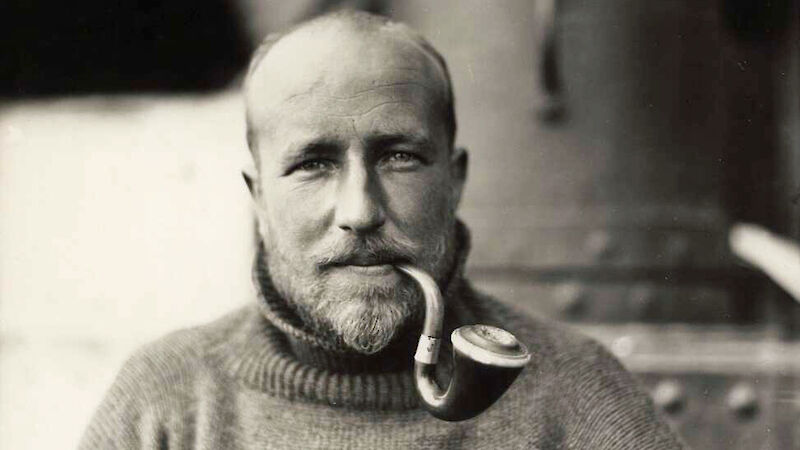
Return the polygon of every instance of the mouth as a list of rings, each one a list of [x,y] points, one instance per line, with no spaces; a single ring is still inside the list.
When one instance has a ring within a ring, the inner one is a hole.
[[[384,276],[397,273],[396,265],[406,263],[403,259],[395,258],[381,258],[359,257],[357,256],[332,264],[332,268],[344,270],[362,275],[375,276]]]
[[[376,276],[383,275],[387,275],[392,273],[395,271],[395,267],[390,264],[377,264],[375,265],[350,265],[338,266],[340,267],[353,272],[364,275]]]

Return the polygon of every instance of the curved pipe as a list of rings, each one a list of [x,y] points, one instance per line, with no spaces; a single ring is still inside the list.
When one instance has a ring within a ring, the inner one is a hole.
[[[437,283],[433,278],[423,271],[413,266],[407,265],[398,265],[397,268],[409,275],[420,287],[425,299],[426,310],[422,332],[422,335],[437,339],[441,336],[444,313],[444,304]]]
[[[423,271],[409,265],[397,265],[399,269],[416,281],[422,290],[426,304],[426,313],[423,328],[415,355],[415,377],[417,392],[425,409],[439,419],[450,421],[465,420],[476,416],[485,410],[501,397],[530,360],[530,354],[523,344],[507,331],[487,325],[468,325],[456,329],[451,336],[453,347],[453,366],[452,377],[446,389],[442,389],[435,380],[435,370],[438,359],[444,312],[443,301],[435,280]]]

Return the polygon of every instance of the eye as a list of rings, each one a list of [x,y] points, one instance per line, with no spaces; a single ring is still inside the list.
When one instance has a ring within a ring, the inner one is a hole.
[[[312,160],[307,160],[300,163],[293,168],[290,172],[301,172],[309,174],[320,173],[326,172],[335,169],[335,164],[333,161],[325,159],[310,159]]]
[[[385,166],[393,170],[412,170],[417,168],[423,164],[422,159],[416,155],[412,153],[401,151],[395,151],[390,153],[380,162]]]

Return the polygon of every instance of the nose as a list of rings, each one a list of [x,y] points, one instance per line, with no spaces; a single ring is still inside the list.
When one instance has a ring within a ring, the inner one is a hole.
[[[367,167],[359,163],[352,163],[343,172],[339,187],[335,217],[336,225],[341,229],[349,232],[362,234],[377,230],[384,224],[386,219],[381,190],[379,185]]]

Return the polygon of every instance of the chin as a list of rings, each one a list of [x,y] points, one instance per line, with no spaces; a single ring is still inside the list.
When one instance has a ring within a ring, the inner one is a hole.
[[[404,309],[390,303],[370,304],[365,305],[357,300],[347,302],[330,315],[328,319],[334,331],[344,342],[350,348],[358,353],[369,354],[377,353],[389,344],[408,319],[408,315]]]
[[[313,313],[316,322],[324,322],[327,328],[353,350],[363,354],[374,354],[385,348],[414,316],[419,304],[416,292],[399,281],[386,286],[381,283],[365,283],[340,285],[335,289],[326,289],[326,293],[317,304]]]

